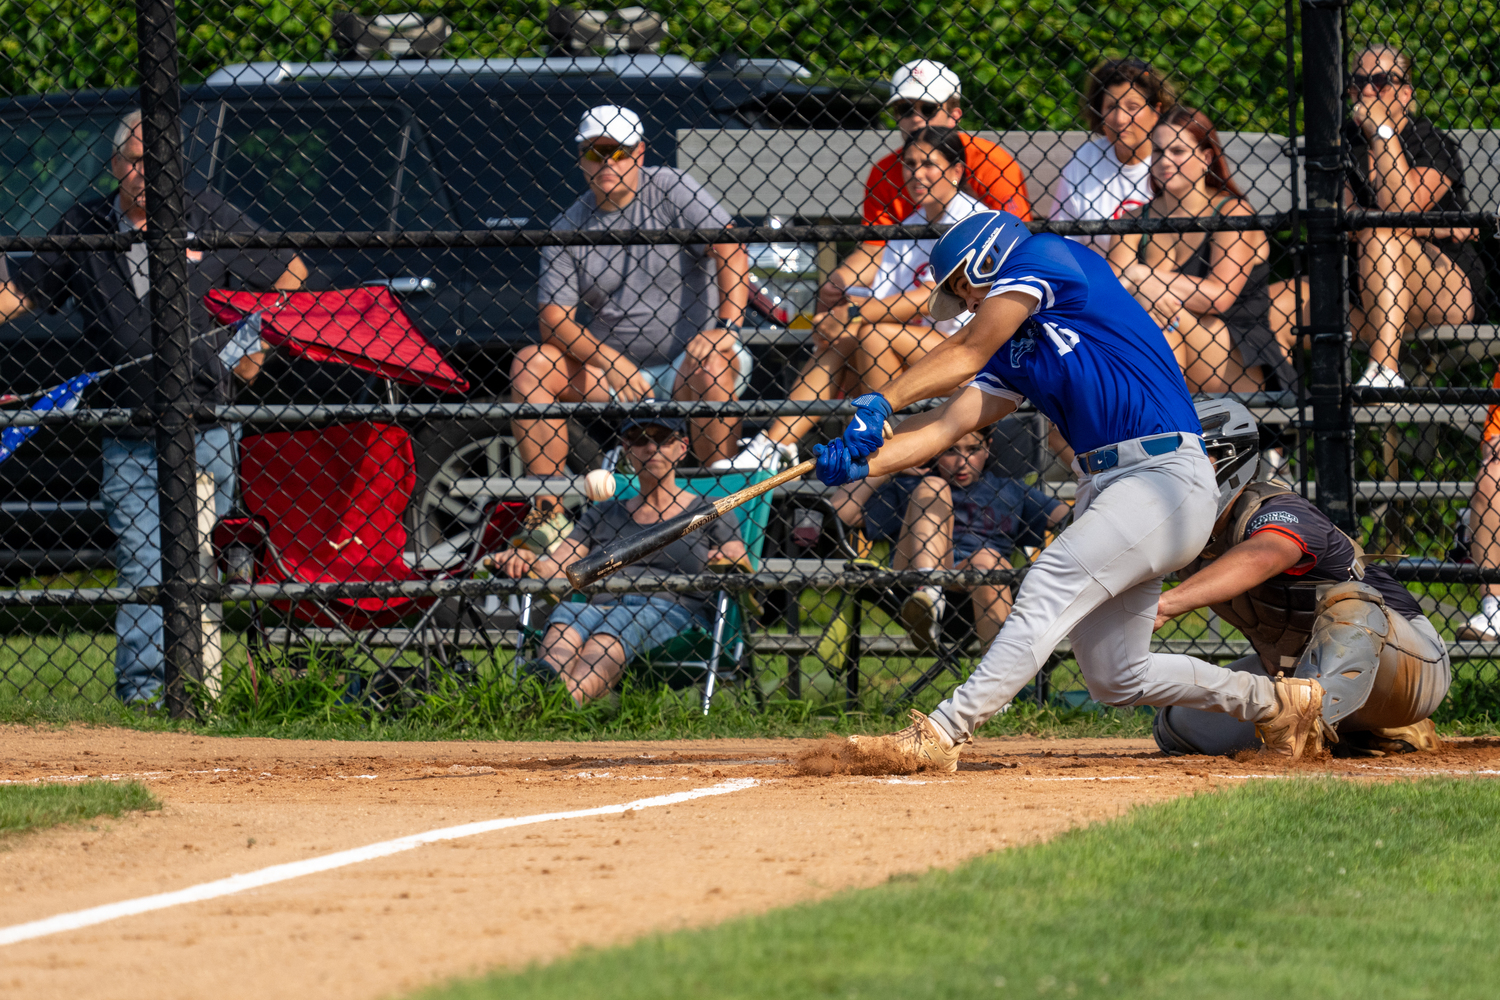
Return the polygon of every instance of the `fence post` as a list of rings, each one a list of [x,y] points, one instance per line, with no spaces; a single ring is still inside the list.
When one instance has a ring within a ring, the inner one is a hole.
[[[1342,118],[1343,65],[1342,38],[1343,0],[1301,0],[1304,131],[1306,138],[1308,275],[1310,324],[1301,330],[1312,338],[1308,392],[1312,406],[1318,505],[1339,528],[1352,535],[1355,530],[1353,498],[1353,425],[1349,392],[1349,356],[1345,338],[1345,235],[1339,228],[1344,181],[1340,130]]]
[[[147,242],[156,392],[156,432],[164,635],[166,703],[172,717],[190,716],[195,709],[186,682],[201,680],[201,608],[197,586],[200,573],[192,402],[191,339],[184,208],[180,84],[174,0],[136,0],[147,213]]]

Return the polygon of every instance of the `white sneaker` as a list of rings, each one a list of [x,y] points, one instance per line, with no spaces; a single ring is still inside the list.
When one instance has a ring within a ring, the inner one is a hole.
[[[1406,386],[1404,378],[1397,372],[1383,366],[1376,362],[1370,361],[1362,377],[1354,383],[1354,387],[1367,388],[1402,388]]]
[[[795,445],[781,445],[773,441],[763,432],[750,439],[741,440],[739,453],[730,459],[722,459],[709,464],[711,470],[726,470],[749,471],[762,470],[775,471],[781,457],[789,450],[792,456],[796,455]]]
[[[1493,641],[1500,640],[1500,599],[1489,596],[1482,597],[1480,611],[1468,619],[1466,623],[1455,631],[1455,638],[1459,640],[1480,641]]]
[[[900,616],[902,623],[920,651],[926,654],[934,654],[940,649],[941,625],[946,606],[946,598],[941,589],[933,584],[917,588],[902,606]]]

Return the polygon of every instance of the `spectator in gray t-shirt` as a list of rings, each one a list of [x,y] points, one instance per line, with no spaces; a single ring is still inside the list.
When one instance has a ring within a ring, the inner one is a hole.
[[[660,646],[693,626],[712,628],[707,593],[651,594],[596,594],[588,604],[562,603],[553,610],[531,671],[545,676],[560,675],[574,699],[581,704],[609,692],[631,658]],[[587,509],[568,537],[547,556],[518,548],[492,558],[491,567],[512,577],[562,577],[565,568],[592,550],[687,512],[713,509],[706,499],[677,485],[674,467],[688,453],[684,419],[655,417],[627,421],[621,438],[639,475],[640,495],[627,500],[609,499]],[[696,575],[719,561],[748,566],[746,550],[732,513],[655,552],[620,572],[638,580],[675,574]]]
[[[752,359],[738,338],[749,293],[747,256],[738,243],[702,246],[579,246],[543,248],[538,292],[541,344],[520,350],[512,366],[513,400],[538,403],[645,399],[728,400],[737,398],[748,383]],[[730,217],[694,179],[671,167],[646,167],[644,133],[640,118],[626,107],[602,106],[585,113],[575,138],[588,190],[551,223],[556,230],[719,228],[730,226]],[[514,421],[516,444],[531,476],[563,474],[569,449],[565,420]],[[738,421],[693,419],[692,449],[701,464],[735,455]],[[580,304],[592,313],[585,326],[578,315]]]

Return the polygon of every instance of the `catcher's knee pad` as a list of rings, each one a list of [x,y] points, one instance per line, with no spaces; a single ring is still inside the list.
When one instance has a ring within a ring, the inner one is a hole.
[[[1258,749],[1261,744],[1253,723],[1241,721],[1227,714],[1176,706],[1157,708],[1153,726],[1153,735],[1159,748],[1170,755],[1196,754],[1225,756],[1247,749]]]
[[[1333,586],[1321,596],[1312,634],[1294,672],[1294,677],[1316,679],[1324,689],[1323,718],[1331,727],[1362,707],[1370,696],[1380,667],[1381,655],[1391,631],[1383,599],[1373,587],[1357,580]]]

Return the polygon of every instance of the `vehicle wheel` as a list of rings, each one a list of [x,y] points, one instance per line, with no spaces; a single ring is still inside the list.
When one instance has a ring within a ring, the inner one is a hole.
[[[474,533],[482,528],[484,507],[492,495],[465,496],[453,494],[454,485],[464,479],[511,478],[515,472],[512,461],[513,437],[493,424],[475,421],[446,423],[421,429],[415,436],[417,482],[408,525],[419,558],[447,565],[458,560],[474,542]],[[598,466],[599,447],[576,422],[569,420],[570,468],[577,473]]]

